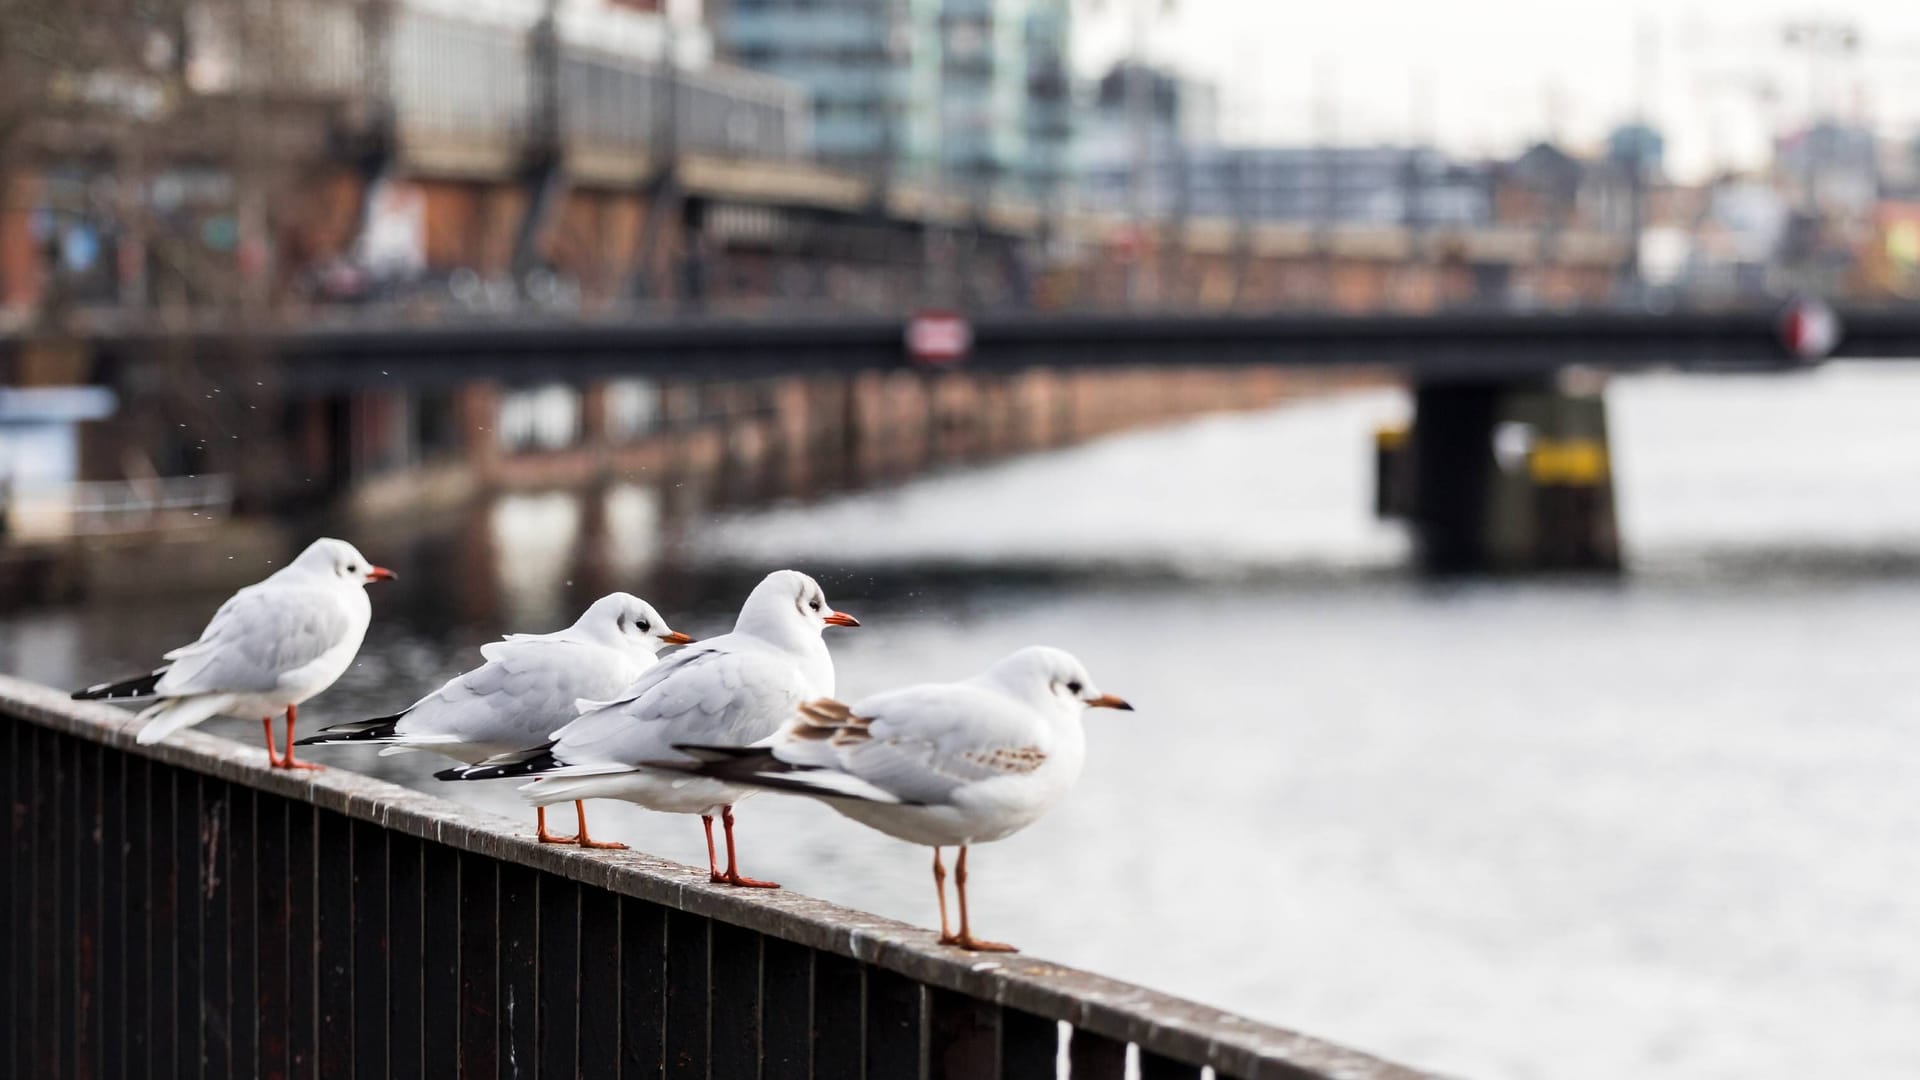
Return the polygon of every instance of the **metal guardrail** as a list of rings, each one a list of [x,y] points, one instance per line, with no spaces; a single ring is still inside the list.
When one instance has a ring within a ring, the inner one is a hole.
[[[1074,1079],[1216,1077],[1413,1080],[1421,1074],[1337,1046],[1113,980],[1021,956],[986,958],[939,947],[929,932],[786,892],[750,895],[705,883],[705,874],[637,852],[589,852],[538,844],[505,819],[342,770],[293,776],[266,768],[262,750],[191,732],[147,748],[134,745],[126,712],[71,702],[60,692],[0,675],[0,790],[8,872],[0,886],[0,1074],[11,1076],[463,1076],[947,1078],[1058,1076],[1062,1045]]]

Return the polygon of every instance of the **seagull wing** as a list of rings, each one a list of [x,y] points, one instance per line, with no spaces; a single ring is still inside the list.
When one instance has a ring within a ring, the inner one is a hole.
[[[965,683],[913,687],[868,698],[851,707],[828,699],[807,703],[773,748],[776,758],[800,769],[788,778],[837,794],[903,803],[930,804],[946,803],[957,788],[988,780],[1033,772],[1046,760],[1046,728],[1031,710],[1005,695]],[[860,783],[836,782],[830,774],[841,774]]]
[[[340,592],[323,585],[288,585],[266,582],[241,590],[222,605],[197,641],[165,654],[172,664],[154,689],[162,696],[236,692],[268,692],[278,688],[281,678],[316,661],[355,632],[355,622]]]
[[[453,678],[410,708],[395,730],[401,736],[452,736],[465,743],[517,748],[545,740],[550,732],[575,717],[575,700],[616,694],[632,680],[636,663],[623,654],[599,645],[546,637],[530,637],[515,641],[490,643],[483,651],[489,662]]]
[[[792,716],[803,697],[804,679],[794,663],[771,648],[714,648],[684,651],[649,670],[615,702],[586,713],[556,734],[555,757],[566,764],[639,764],[643,762],[684,758],[674,744],[746,745],[768,737]]]

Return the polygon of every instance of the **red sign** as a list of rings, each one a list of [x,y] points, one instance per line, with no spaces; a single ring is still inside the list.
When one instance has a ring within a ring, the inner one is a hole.
[[[1798,299],[1789,304],[1779,323],[1779,331],[1782,343],[1796,358],[1809,361],[1823,359],[1831,353],[1840,340],[1841,330],[1839,318],[1830,306],[1821,301],[1812,299]]]
[[[955,312],[930,311],[917,314],[910,319],[906,329],[905,342],[908,354],[917,363],[932,365],[952,364],[962,359],[970,352],[973,341],[971,326],[964,316]]]

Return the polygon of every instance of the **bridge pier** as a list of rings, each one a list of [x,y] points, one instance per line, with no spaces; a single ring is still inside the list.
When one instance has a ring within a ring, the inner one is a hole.
[[[1403,467],[1382,453],[1382,484],[1394,484],[1398,467],[1411,496],[1408,508],[1423,569],[1431,573],[1504,572],[1551,570],[1618,570],[1621,565],[1603,395],[1598,388],[1571,388],[1558,382],[1444,381],[1416,385],[1416,416]]]

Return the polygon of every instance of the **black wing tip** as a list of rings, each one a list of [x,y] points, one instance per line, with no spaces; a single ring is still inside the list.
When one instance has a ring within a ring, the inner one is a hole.
[[[770,748],[761,747],[694,744],[673,744],[674,749],[691,756],[704,763],[714,763],[759,758],[769,758],[773,755]]]
[[[365,741],[389,737],[393,735],[399,719],[407,714],[403,712],[387,716],[329,726],[311,735],[296,741],[295,746],[325,745]]]
[[[149,696],[153,694],[158,683],[168,669],[162,668],[143,675],[113,682],[97,684],[71,693],[70,699],[78,701],[105,700]]]
[[[439,780],[476,780],[499,779],[536,775],[558,768],[562,765],[551,752],[555,742],[551,741],[540,746],[494,758],[476,765],[452,768],[435,774]]]

